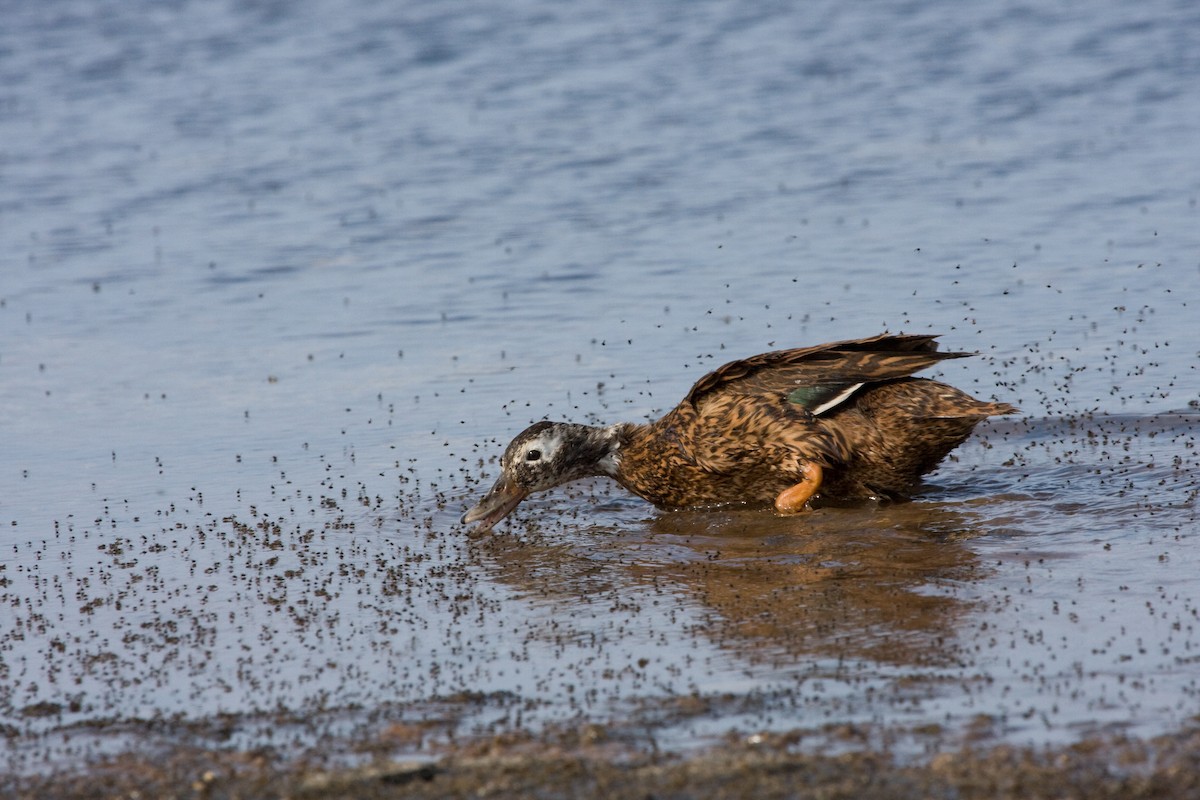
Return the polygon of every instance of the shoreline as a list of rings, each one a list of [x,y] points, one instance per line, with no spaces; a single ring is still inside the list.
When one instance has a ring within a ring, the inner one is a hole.
[[[862,797],[1047,798],[1072,796],[1094,798],[1200,798],[1200,719],[1180,731],[1144,740],[1117,736],[1091,737],[1070,745],[1038,748],[996,744],[965,744],[921,759],[902,759],[886,752],[863,750],[831,756],[791,751],[787,737],[759,737],[685,754],[651,753],[609,739],[585,725],[574,743],[508,733],[446,749],[429,761],[378,759],[356,767],[327,766],[308,758],[282,760],[266,749],[226,750],[180,745],[156,753],[131,751],[95,761],[85,768],[1,781],[5,795],[14,798],[167,797],[236,798],[428,798],[625,797],[686,798]]]

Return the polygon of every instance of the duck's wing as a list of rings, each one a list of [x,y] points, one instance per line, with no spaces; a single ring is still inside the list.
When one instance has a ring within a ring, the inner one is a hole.
[[[840,341],[810,347],[769,352],[728,363],[700,379],[691,389],[684,401],[701,411],[714,400],[733,396],[766,398],[778,396],[816,416],[838,406],[865,384],[905,377],[947,359],[972,355],[960,352],[938,352],[934,335],[882,335],[873,337]]]

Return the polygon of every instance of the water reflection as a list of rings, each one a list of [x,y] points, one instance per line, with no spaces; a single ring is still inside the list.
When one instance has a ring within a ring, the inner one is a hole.
[[[925,502],[852,508],[826,508],[800,517],[784,518],[765,511],[686,512],[655,514],[640,531],[599,526],[546,531],[535,521],[510,533],[479,540],[477,550],[485,567],[527,597],[547,599],[562,605],[556,616],[562,625],[585,616],[593,624],[598,599],[611,599],[613,613],[638,614],[646,603],[655,606],[654,614],[681,620],[685,639],[700,638],[748,663],[783,665],[816,659],[861,660],[898,666],[940,667],[961,664],[955,632],[972,606],[953,591],[954,583],[977,580],[987,572],[965,541],[975,536],[974,516],[958,507]],[[667,639],[683,648],[678,635]]]

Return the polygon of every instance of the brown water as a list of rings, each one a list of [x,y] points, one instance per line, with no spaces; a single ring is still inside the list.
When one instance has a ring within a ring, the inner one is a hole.
[[[1176,729],[1200,712],[1196,524],[1200,171],[1189,157],[1200,122],[1195,11],[1186,3],[1154,2],[1084,15],[1069,6],[991,11],[941,4],[749,10],[737,4],[653,5],[620,19],[609,6],[384,6],[353,2],[238,8],[186,3],[98,9],[81,2],[11,9],[0,29],[0,524],[0,717],[10,773],[50,770],[109,752],[181,742],[335,755],[427,755],[475,736],[603,724],[648,748],[676,749],[779,732],[814,750],[870,746],[917,754],[970,740],[1069,743],[1095,731],[1147,736]],[[583,483],[531,500],[490,536],[472,536],[456,519],[489,483],[506,440],[536,418],[613,421],[657,416],[706,371],[738,355],[883,331],[942,332],[947,347],[982,353],[944,368],[940,377],[975,394],[1019,404],[1022,418],[985,424],[910,504],[823,509],[790,519],[758,511],[663,514],[605,482]]]

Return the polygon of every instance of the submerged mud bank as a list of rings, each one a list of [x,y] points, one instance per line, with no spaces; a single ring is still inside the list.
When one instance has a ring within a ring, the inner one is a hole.
[[[641,751],[607,739],[603,731],[588,726],[571,737],[548,738],[513,734],[469,743],[428,761],[378,761],[352,768],[326,768],[310,760],[278,761],[265,750],[242,751],[179,747],[158,754],[132,753],[112,757],[79,771],[24,780],[4,786],[6,797],[23,798],[177,797],[216,798],[453,798],[460,797],[527,798],[531,797],[776,798],[802,797],[977,798],[1200,798],[1200,727],[1146,740],[1104,737],[1086,739],[1067,747],[1037,748],[968,744],[909,762],[873,749],[834,755],[814,755],[790,751],[788,737],[750,738],[686,756]]]

